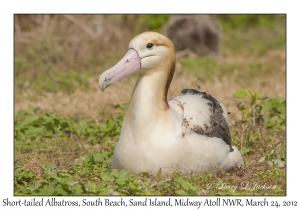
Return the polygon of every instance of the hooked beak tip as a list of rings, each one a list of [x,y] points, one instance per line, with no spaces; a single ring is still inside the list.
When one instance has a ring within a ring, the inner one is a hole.
[[[98,84],[101,91],[102,91],[110,85],[115,82],[137,71],[141,69],[141,60],[137,52],[137,51],[132,48],[130,48],[122,59],[115,65],[111,68],[102,73],[99,79],[99,80]]]
[[[106,79],[107,73],[108,72],[103,72],[99,79],[98,84],[101,91],[104,92],[105,88],[109,86],[110,84],[110,80],[108,80]]]

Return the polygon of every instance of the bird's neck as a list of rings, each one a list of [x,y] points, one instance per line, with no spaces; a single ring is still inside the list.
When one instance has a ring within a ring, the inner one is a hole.
[[[168,116],[170,108],[167,102],[167,94],[171,80],[172,81],[173,71],[171,75],[165,71],[152,70],[145,73],[141,73],[137,81],[133,91],[128,109],[127,109],[123,124],[123,126],[129,126],[134,129],[139,130],[148,125],[156,124],[165,120]]]

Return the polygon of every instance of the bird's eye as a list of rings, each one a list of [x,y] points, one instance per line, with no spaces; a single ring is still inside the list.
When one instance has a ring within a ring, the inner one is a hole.
[[[148,50],[149,49],[151,49],[154,45],[155,44],[149,43],[147,45]]]

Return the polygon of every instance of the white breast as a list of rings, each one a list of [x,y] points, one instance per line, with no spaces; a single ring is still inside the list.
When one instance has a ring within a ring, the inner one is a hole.
[[[214,166],[218,166],[221,170],[229,171],[236,163],[243,166],[243,160],[238,150],[233,146],[234,151],[230,153],[230,147],[223,139],[215,137],[209,137],[204,135],[200,135],[194,132],[192,128],[197,125],[202,127],[205,125],[210,126],[211,116],[211,107],[208,103],[209,101],[197,95],[181,95],[183,96],[173,97],[168,100],[170,108],[170,114],[166,124],[159,122],[145,135],[138,135],[145,137],[136,141],[130,141],[134,134],[130,131],[122,132],[119,140],[117,144],[112,163],[112,168],[124,168],[135,173],[143,171],[151,171],[152,175],[160,171],[164,173],[170,173],[178,170],[189,173],[193,171],[201,173],[209,170],[213,170]],[[228,116],[225,107],[221,105],[224,110],[224,116],[228,122]]]

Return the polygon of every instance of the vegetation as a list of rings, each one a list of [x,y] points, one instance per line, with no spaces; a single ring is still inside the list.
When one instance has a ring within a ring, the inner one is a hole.
[[[131,195],[197,195],[201,194],[234,195],[279,195],[285,193],[285,172],[284,168],[285,156],[284,142],[274,142],[274,138],[284,139],[284,133],[264,128],[257,128],[249,125],[245,126],[239,122],[232,128],[232,136],[234,144],[239,146],[246,162],[245,168],[227,173],[221,171],[217,174],[209,173],[202,175],[195,174],[187,175],[177,173],[167,176],[152,177],[147,172],[135,175],[123,170],[119,171],[110,169],[110,161],[121,126],[124,111],[117,117],[98,124],[92,119],[76,119],[72,116],[64,117],[48,112],[42,113],[30,106],[28,111],[18,111],[15,122],[15,166],[15,195],[106,195],[110,194]],[[253,189],[255,182],[276,188],[272,189]],[[249,189],[244,190],[245,180],[251,180]],[[233,187],[237,185],[236,190],[226,188],[225,185]],[[212,189],[211,183],[217,185]],[[269,180],[270,175],[275,180]],[[96,146],[101,147],[95,151]],[[37,160],[40,165],[36,166]]]
[[[14,195],[286,195],[286,116],[285,85],[285,15],[214,15],[223,29],[220,57],[216,58],[206,57],[202,58],[190,57],[180,59],[170,90],[171,95],[177,95],[181,89],[188,87],[196,88],[195,76],[201,83],[201,88],[222,101],[230,112],[230,127],[233,144],[238,147],[244,157],[245,167],[228,172],[220,171],[215,174],[208,172],[204,174],[186,174],[176,173],[154,177],[146,172],[135,175],[123,170],[119,171],[110,169],[110,160],[120,132],[121,124],[135,80],[134,76],[125,79],[111,86],[103,95],[97,87],[97,80],[102,71],[114,64],[125,52],[129,41],[134,35],[146,30],[163,31],[162,25],[168,20],[169,15],[76,15],[72,16],[52,15],[15,15],[15,72],[14,165]],[[122,30],[122,38],[110,28],[111,23]],[[82,22],[89,28],[83,27]],[[107,41],[100,41],[107,37]]]

